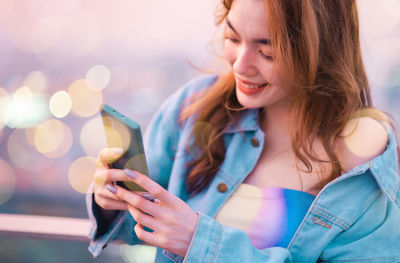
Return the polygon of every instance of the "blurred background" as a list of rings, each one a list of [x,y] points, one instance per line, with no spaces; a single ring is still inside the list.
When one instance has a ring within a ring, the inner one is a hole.
[[[215,41],[214,10],[220,0],[175,0],[169,1],[99,0],[0,0],[0,213],[55,216],[77,218],[88,218],[83,197],[93,176],[95,158],[99,150],[106,145],[101,121],[98,110],[102,103],[107,103],[141,124],[143,132],[153,113],[166,97],[190,79],[205,73],[199,69],[215,71],[219,64],[216,55],[220,45]],[[359,0],[363,52],[368,75],[370,80],[375,106],[391,114],[398,122],[400,115],[400,0],[388,0],[377,2],[373,0]],[[92,260],[85,243],[5,236],[0,236],[0,262],[143,262],[132,256],[139,249],[126,246],[110,245],[97,260]]]

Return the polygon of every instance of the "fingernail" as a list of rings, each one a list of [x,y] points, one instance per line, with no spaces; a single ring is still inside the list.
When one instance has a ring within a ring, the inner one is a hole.
[[[155,199],[156,199],[156,197],[149,193],[143,193],[141,196],[146,199],[151,201]]]
[[[125,169],[124,172],[126,175],[133,179],[135,179],[137,176],[137,174],[133,171],[129,169]]]
[[[109,184],[105,187],[112,193],[115,194],[117,192],[117,188]]]
[[[113,148],[113,153],[116,154],[122,154],[123,153],[123,149],[121,148]]]

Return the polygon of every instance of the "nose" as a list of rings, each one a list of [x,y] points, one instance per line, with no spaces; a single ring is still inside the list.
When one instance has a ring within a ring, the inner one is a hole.
[[[233,68],[234,72],[240,75],[252,75],[256,74],[257,70],[256,66],[255,65],[255,57],[253,56],[253,52],[247,47],[246,46],[242,46],[238,51],[239,51],[235,60],[233,64]]]

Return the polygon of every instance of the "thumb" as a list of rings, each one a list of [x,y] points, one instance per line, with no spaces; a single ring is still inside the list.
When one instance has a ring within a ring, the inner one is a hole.
[[[104,148],[100,151],[99,155],[99,159],[101,163],[106,166],[112,163],[122,156],[124,152],[123,148],[115,147],[111,148]]]

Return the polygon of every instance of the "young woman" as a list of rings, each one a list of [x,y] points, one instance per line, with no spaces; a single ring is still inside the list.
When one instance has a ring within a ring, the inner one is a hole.
[[[217,21],[225,26],[224,41],[225,58],[231,66],[229,72],[194,80],[172,95],[162,106],[149,125],[145,138],[145,148],[151,178],[134,171],[109,169],[107,164],[121,154],[121,149],[105,149],[100,152],[93,188],[89,190],[88,201],[89,213],[94,222],[90,250],[95,257],[111,240],[121,240],[129,244],[148,244],[158,247],[156,262],[396,262],[400,261],[400,226],[398,150],[392,126],[381,112],[373,108],[367,79],[361,58],[356,0],[224,0]],[[146,189],[148,193],[129,191],[111,183],[119,180],[131,180]]]

